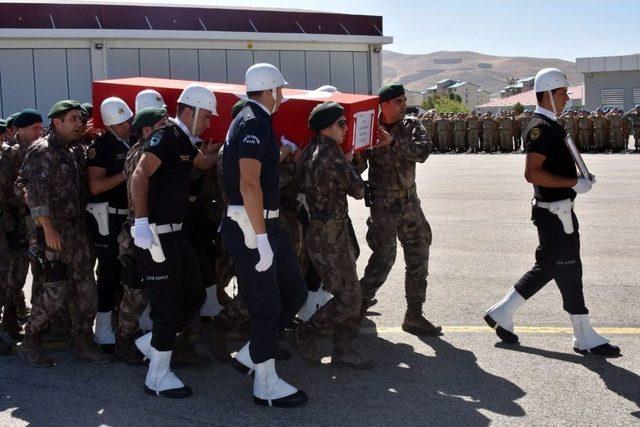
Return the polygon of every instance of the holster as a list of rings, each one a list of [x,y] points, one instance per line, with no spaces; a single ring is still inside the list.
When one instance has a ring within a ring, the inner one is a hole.
[[[227,216],[237,223],[241,229],[244,237],[244,241],[247,248],[252,249],[257,249],[257,240],[256,235],[247,213],[245,207],[240,205],[230,205],[227,210]]]
[[[70,278],[70,266],[65,263],[57,261],[50,261],[46,259],[45,250],[45,242],[43,230],[39,229],[37,232],[37,245],[29,248],[28,253],[29,258],[34,262],[34,264],[39,271],[34,275],[41,277],[44,282],[55,282],[67,280]]]
[[[565,234],[572,234],[574,230],[572,215],[572,203],[570,199],[567,199],[549,203],[549,212],[555,214],[559,218],[562,223]]]
[[[149,250],[153,261],[157,263],[161,263],[166,260],[156,228],[156,224],[149,224],[152,234],[153,238],[152,239],[152,246]],[[130,229],[131,236],[135,236],[135,225]]]
[[[100,235],[105,236],[109,236],[108,207],[108,202],[102,203],[89,203],[86,209],[95,219],[98,226],[98,230]]]
[[[366,207],[370,207],[372,206],[374,197],[373,194],[369,181],[364,181],[364,197],[365,205]]]

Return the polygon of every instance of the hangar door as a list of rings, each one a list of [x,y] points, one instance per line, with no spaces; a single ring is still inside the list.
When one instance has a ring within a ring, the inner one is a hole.
[[[51,106],[56,102],[63,99],[76,99],[82,102],[91,102],[91,65],[89,49],[0,49],[0,117],[6,117],[15,112],[28,108],[35,108],[45,117]]]
[[[292,88],[311,89],[328,84],[335,86],[342,92],[349,93],[369,94],[371,90],[369,57],[367,52],[299,51],[204,50],[188,49],[136,49],[112,48],[108,50],[107,61],[108,78],[141,77],[155,77],[243,84],[246,69],[254,63],[267,62],[279,67]]]

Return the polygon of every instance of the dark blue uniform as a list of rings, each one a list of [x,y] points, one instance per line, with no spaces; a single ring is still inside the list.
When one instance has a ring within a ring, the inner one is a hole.
[[[564,309],[571,315],[588,314],[583,295],[582,268],[580,256],[580,244],[578,219],[573,211],[571,213],[574,231],[570,234],[565,233],[563,226],[558,216],[541,207],[532,206],[532,220],[538,231],[539,245],[536,250],[536,262],[532,269],[523,276],[515,286],[516,291],[527,300],[552,280],[556,281],[562,296]],[[577,178],[576,168],[570,152],[564,141],[566,133],[558,122],[536,113],[527,127],[524,147],[527,153],[537,153],[546,156],[542,169],[563,178]],[[566,199],[575,199],[576,193],[572,188],[548,188],[534,185],[534,199],[540,202],[554,202]]]
[[[241,295],[245,299],[251,315],[251,338],[250,353],[252,361],[257,364],[275,358],[277,350],[277,334],[286,328],[307,298],[307,291],[298,263],[290,243],[283,231],[277,218],[265,219],[267,235],[274,254],[273,264],[267,271],[261,272],[256,271],[255,267],[259,260],[258,250],[246,248],[243,234],[238,224],[226,216],[222,224],[222,236],[224,244],[234,264],[238,281],[243,288]],[[248,158],[258,160],[261,164],[260,182],[263,195],[264,210],[279,210],[279,148],[272,129],[270,115],[258,104],[250,101],[232,122],[224,149],[223,170],[225,192],[230,205],[244,205],[240,189],[239,159]]]
[[[199,312],[206,295],[203,285],[197,256],[185,230],[181,230],[158,235],[166,260],[161,263],[154,262],[149,251],[136,248],[137,254],[138,270],[149,295],[151,309],[150,316],[153,321],[153,330],[151,345],[158,351],[173,351],[176,333],[188,325]],[[150,178],[148,196],[149,224],[154,223],[158,226],[168,224],[181,224],[187,215],[190,179],[193,162],[198,152],[186,134],[174,123],[170,122],[150,136],[143,150],[156,156],[163,162]]]
[[[98,312],[112,312],[116,304],[116,296],[121,293],[121,264],[118,259],[119,252],[117,238],[127,217],[128,202],[125,181],[117,186],[100,194],[91,196],[89,203],[100,203],[107,202],[111,210],[108,216],[109,232],[108,236],[103,236],[98,233],[98,226],[93,216],[88,215],[89,225],[94,242],[95,251],[98,262],[96,273],[98,293]],[[124,142],[119,140],[111,133],[107,132],[96,139],[89,147],[87,153],[87,166],[106,169],[106,175],[111,176],[123,173],[125,159],[130,146],[129,141]]]

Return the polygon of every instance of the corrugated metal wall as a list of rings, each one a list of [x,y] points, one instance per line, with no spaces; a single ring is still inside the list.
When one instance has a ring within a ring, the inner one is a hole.
[[[367,94],[371,92],[371,77],[369,57],[367,52],[233,50],[110,48],[106,50],[107,78],[116,78],[142,76],[243,84],[246,69],[254,63],[267,62],[279,67],[292,88],[313,89],[326,84],[334,85],[343,92]],[[45,115],[53,103],[61,99],[76,99],[82,102],[91,102],[91,85],[92,77],[90,49],[75,48],[71,49],[0,49],[0,116],[5,117],[14,112],[27,108],[35,108]]]

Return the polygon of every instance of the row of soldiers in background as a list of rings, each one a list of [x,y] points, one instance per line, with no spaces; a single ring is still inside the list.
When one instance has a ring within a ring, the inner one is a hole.
[[[480,115],[474,111],[470,113],[439,113],[432,111],[419,117],[433,143],[435,152],[445,153],[450,152],[462,153],[467,152],[474,153],[483,152],[488,153],[499,152],[508,153],[521,150],[524,132],[534,112],[528,110],[518,115],[513,112],[504,111],[496,115],[489,112]],[[634,136],[636,152],[640,150],[640,104],[626,113],[619,109],[612,109],[605,112],[602,108],[590,113],[585,110],[571,110],[561,115],[560,120],[567,133],[571,135],[578,148],[584,152],[620,152],[627,149],[627,142],[630,135]]]

